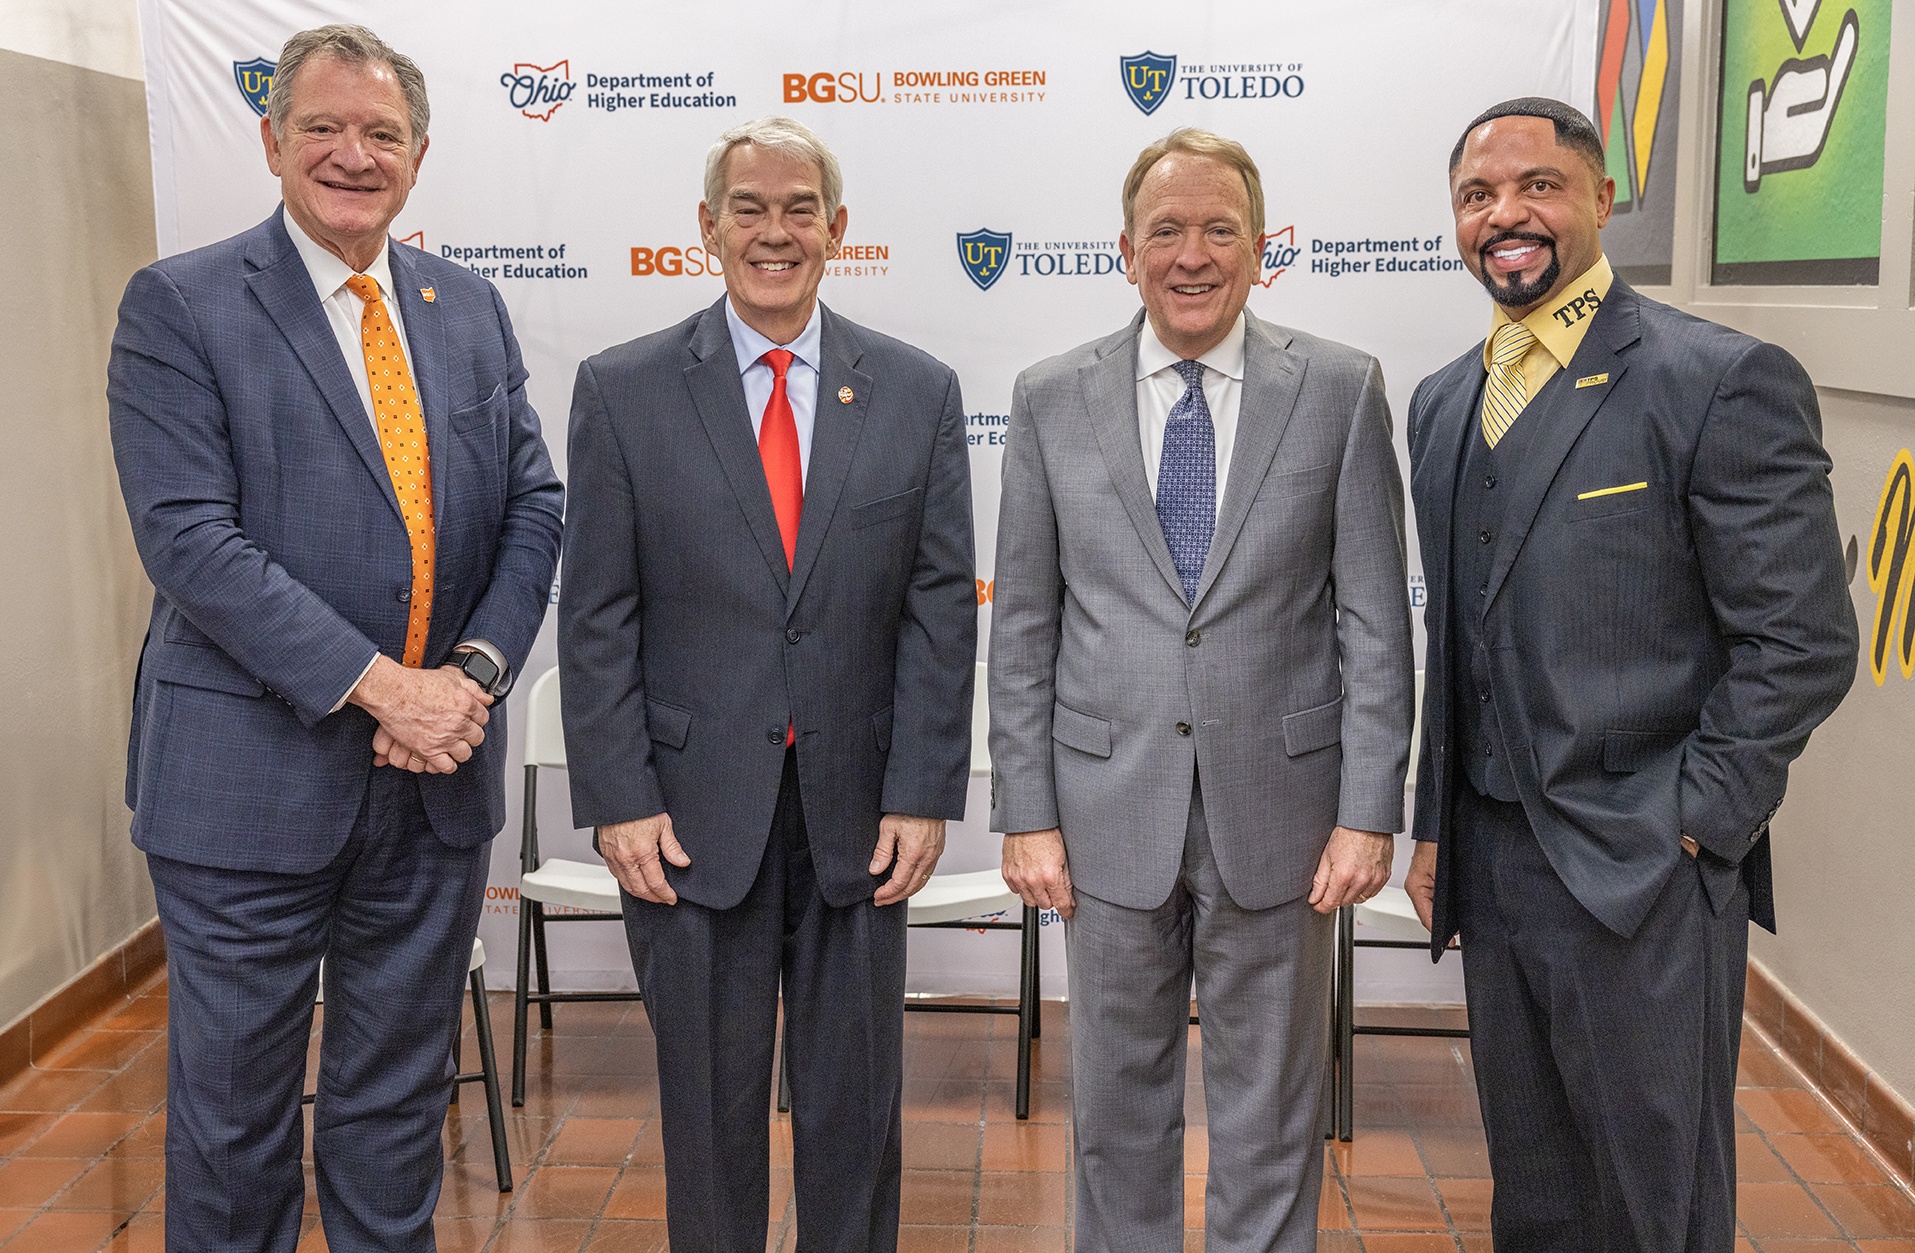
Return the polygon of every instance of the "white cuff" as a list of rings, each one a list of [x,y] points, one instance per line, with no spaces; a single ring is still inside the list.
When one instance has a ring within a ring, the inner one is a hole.
[[[375,653],[374,657],[368,662],[365,668],[361,673],[346,690],[328,712],[330,714],[339,712],[347,703],[352,693],[375,665],[381,654]]]

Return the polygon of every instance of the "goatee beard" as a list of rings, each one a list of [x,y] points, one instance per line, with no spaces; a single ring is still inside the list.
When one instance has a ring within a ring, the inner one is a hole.
[[[1560,261],[1552,241],[1531,235],[1506,234],[1491,240],[1479,250],[1480,280],[1494,301],[1508,308],[1522,308],[1536,304],[1554,288],[1561,275]],[[1495,280],[1489,262],[1490,249],[1512,241],[1532,242],[1550,248],[1550,262],[1538,277],[1528,282],[1515,280],[1499,285]]]

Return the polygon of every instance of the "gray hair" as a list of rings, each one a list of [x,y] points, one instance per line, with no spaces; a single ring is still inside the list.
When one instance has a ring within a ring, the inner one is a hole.
[[[708,152],[705,165],[704,198],[713,215],[720,213],[724,206],[726,161],[731,152],[740,145],[750,144],[794,158],[815,163],[819,170],[825,217],[834,218],[841,203],[843,186],[842,174],[837,158],[813,132],[796,120],[778,116],[768,116],[733,127],[722,134]]]
[[[317,55],[329,56],[351,65],[383,64],[392,70],[406,102],[411,133],[411,146],[416,149],[427,133],[430,113],[423,73],[414,61],[393,49],[367,28],[356,25],[334,24],[295,33],[285,42],[276,65],[267,114],[274,137],[283,137],[285,122],[292,106],[292,91],[296,76],[307,60]]]

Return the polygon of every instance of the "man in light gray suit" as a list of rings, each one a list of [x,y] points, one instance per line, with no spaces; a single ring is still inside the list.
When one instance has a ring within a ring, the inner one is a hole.
[[[1122,250],[1145,309],[1119,332],[1027,369],[1015,386],[1000,508],[990,663],[993,829],[1004,832],[1004,878],[1027,901],[1067,918],[1074,1084],[1078,1250],[1181,1250],[1185,1044],[1192,975],[1203,1024],[1209,1127],[1206,1244],[1214,1250],[1314,1250],[1323,1159],[1320,1107],[1328,1054],[1332,913],[1384,886],[1400,821],[1414,690],[1400,484],[1379,366],[1362,352],[1263,322],[1244,308],[1258,266],[1263,197],[1256,165],[1236,142],[1187,128],[1144,150],[1125,181]]]

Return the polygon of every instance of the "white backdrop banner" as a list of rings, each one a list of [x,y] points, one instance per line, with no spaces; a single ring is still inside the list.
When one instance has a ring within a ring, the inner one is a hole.
[[[788,113],[819,132],[843,161],[850,230],[821,297],[844,315],[923,347],[957,369],[969,415],[983,643],[988,634],[999,469],[1013,379],[1024,366],[1122,326],[1139,305],[1119,257],[1120,183],[1140,147],[1180,125],[1203,126],[1244,142],[1261,167],[1268,203],[1261,271],[1249,301],[1258,315],[1364,348],[1380,358],[1398,419],[1416,382],[1482,336],[1489,309],[1455,253],[1446,190],[1446,158],[1462,125],[1491,102],[1531,93],[1590,106],[1595,68],[1596,0],[1348,0],[1314,4],[1221,0],[1172,7],[1138,0],[927,0],[904,6],[873,0],[733,0],[721,8],[507,0],[141,0],[160,252],[192,250],[256,225],[279,200],[257,130],[278,49],[293,31],[335,21],[364,23],[423,67],[433,106],[430,153],[394,236],[491,278],[506,297],[531,375],[529,389],[562,474],[572,379],[584,356],[687,317],[722,293],[718,263],[701,248],[695,217],[706,150],[721,130],[758,115]],[[910,985],[916,990],[1006,992],[1015,988],[1014,934],[914,932]],[[632,974],[619,927],[557,927],[553,976],[572,989],[631,986]],[[496,843],[484,923],[493,986],[510,986],[517,917],[517,822]],[[995,865],[984,786],[974,782],[967,820],[953,828],[943,870]],[[572,830],[562,778],[543,780],[538,807],[545,854],[590,858],[588,834]],[[1046,993],[1063,993],[1061,926],[1045,927]],[[555,663],[549,622],[528,671]],[[1396,1000],[1432,988],[1427,964]]]

